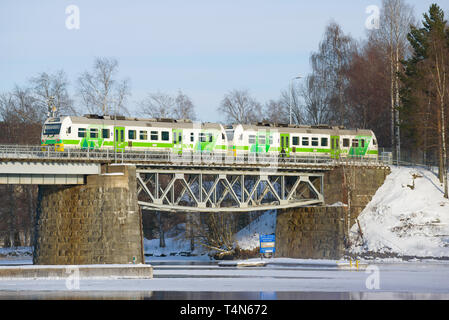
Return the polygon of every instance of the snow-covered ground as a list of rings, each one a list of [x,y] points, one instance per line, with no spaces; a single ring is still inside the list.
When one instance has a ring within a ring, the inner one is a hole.
[[[363,235],[363,241],[359,235],[359,229],[356,223],[351,230],[351,242],[355,244],[350,250],[356,254],[370,253],[389,254],[401,256],[434,257],[434,258],[449,257],[449,200],[443,197],[443,187],[434,173],[422,168],[402,167],[398,168],[393,166],[391,174],[387,176],[385,182],[378,190],[370,202],[360,215],[359,220]]]
[[[0,258],[3,257],[9,257],[7,258],[16,257],[23,257],[32,256],[33,251],[32,248],[33,247],[15,247],[11,248],[0,248]]]
[[[275,233],[276,221],[276,210],[271,210],[264,213],[253,221],[247,226],[238,232],[237,232],[235,236],[236,242],[241,249],[247,250],[251,250],[259,247],[260,245],[259,235],[264,234],[270,234]]]
[[[151,255],[155,257],[174,256],[185,256],[189,255],[202,256],[207,256],[207,252],[202,246],[195,244],[193,252],[190,247],[191,246],[190,239],[186,238],[185,233],[185,222],[176,226],[170,230],[165,234],[165,247],[160,247],[160,238],[152,239],[144,239],[144,251],[146,255]]]

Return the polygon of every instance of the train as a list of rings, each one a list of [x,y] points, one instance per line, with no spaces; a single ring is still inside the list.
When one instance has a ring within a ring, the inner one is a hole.
[[[236,156],[248,154],[261,154],[278,155],[284,157],[301,156],[326,157],[336,159],[357,158],[378,159],[378,148],[376,136],[372,130],[364,129],[349,129],[339,126],[320,125],[312,126],[269,123],[265,121],[252,124],[241,124],[225,125],[218,123],[200,123],[185,119],[166,119],[160,118],[150,119],[119,116],[97,115],[88,114],[83,116],[64,116],[50,117],[44,122],[41,138],[41,147],[52,148],[57,151],[63,151],[68,149],[130,151],[165,151],[181,154],[186,152],[215,153]]]

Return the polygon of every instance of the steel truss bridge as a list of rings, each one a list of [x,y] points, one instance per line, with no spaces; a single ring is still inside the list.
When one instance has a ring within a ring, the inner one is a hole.
[[[356,158],[340,160],[317,156],[311,157],[292,156],[284,158],[277,156],[251,154],[243,156],[203,153],[181,153],[140,151],[128,150],[123,152],[70,149],[60,152],[53,149],[34,146],[0,145],[0,184],[84,184],[84,176],[91,174],[101,174],[101,164],[128,164],[136,167],[138,202],[143,209],[166,211],[195,212],[221,212],[228,211],[239,212],[287,208],[324,203],[323,188],[323,179],[325,172],[341,165],[374,166],[384,166],[381,161]]]

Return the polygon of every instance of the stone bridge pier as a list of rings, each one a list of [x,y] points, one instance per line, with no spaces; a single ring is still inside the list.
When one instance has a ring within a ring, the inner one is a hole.
[[[134,166],[114,165],[102,165],[102,175],[88,175],[84,185],[40,185],[39,188],[33,258],[33,263],[39,265],[119,264],[144,263],[142,222],[141,215],[137,200],[137,193],[136,170]]]
[[[359,215],[370,201],[379,187],[383,184],[386,177],[390,172],[390,167],[379,166],[375,167],[343,165],[326,172],[324,179],[324,206],[304,207],[278,210],[276,229],[276,257],[283,257],[313,259],[339,259],[343,257],[349,244],[349,231],[356,222]]]

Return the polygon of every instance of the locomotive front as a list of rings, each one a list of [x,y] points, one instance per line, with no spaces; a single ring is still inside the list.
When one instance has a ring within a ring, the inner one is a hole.
[[[64,123],[66,119],[63,117],[51,117],[53,118],[48,118],[45,122],[43,126],[41,138],[41,147],[45,147],[44,151],[48,147],[52,147],[56,151],[64,151],[64,147],[63,138],[61,134]]]

